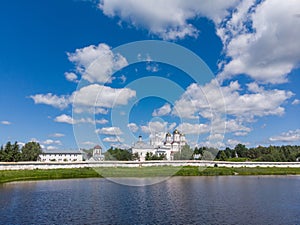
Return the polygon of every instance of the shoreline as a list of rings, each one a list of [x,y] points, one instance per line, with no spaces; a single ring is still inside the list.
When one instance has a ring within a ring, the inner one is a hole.
[[[4,183],[22,181],[47,180],[82,178],[131,178],[149,178],[175,176],[276,176],[280,175],[284,176],[289,175],[300,175],[300,168],[282,167],[230,167],[208,167],[186,166],[181,167],[167,166],[154,166],[150,167],[137,167],[133,168],[125,167],[97,167],[93,168],[89,167],[60,169],[45,169],[23,170],[0,170],[0,185]]]

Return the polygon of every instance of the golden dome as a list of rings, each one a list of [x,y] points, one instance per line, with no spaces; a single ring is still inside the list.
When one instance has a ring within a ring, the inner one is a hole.
[[[173,133],[174,134],[180,134],[180,133],[176,128]]]

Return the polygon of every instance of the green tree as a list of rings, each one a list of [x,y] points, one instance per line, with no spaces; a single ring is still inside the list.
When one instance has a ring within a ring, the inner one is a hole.
[[[37,160],[39,156],[42,152],[42,150],[40,144],[36,142],[28,142],[22,147],[21,152],[21,159],[24,161],[37,161]]]
[[[247,150],[248,150],[245,145],[241,144],[237,144],[234,149],[237,153],[238,157],[247,157]]]
[[[246,149],[245,145],[239,144],[233,150],[229,148],[227,148],[224,150],[220,150],[217,155],[216,158],[220,160],[227,160],[230,158],[235,158],[236,152],[240,158],[248,160],[248,159],[256,161],[267,161],[276,162],[274,161],[283,162],[292,162],[296,161],[299,156],[300,158],[300,146],[292,146],[288,145],[284,146],[273,146],[271,145],[267,147],[262,146],[258,146],[254,148]],[[204,155],[206,151],[205,149],[203,154],[202,159],[206,159],[208,157]],[[210,148],[207,148],[208,151],[211,151]],[[208,158],[210,157],[209,155]]]
[[[0,150],[0,159],[1,161],[10,162],[16,162],[20,160],[20,152],[18,143],[16,142],[13,144],[10,143],[12,142],[7,142],[7,143],[3,149],[3,145]]]
[[[147,152],[145,158],[146,161],[151,160],[151,159],[153,155],[153,153],[151,153]]]
[[[147,152],[145,158],[146,162],[148,160],[162,160],[166,159],[166,154],[161,154],[157,155],[152,153],[153,152]]]
[[[132,160],[140,160],[140,157],[138,153],[137,152],[133,154],[132,155]]]
[[[12,145],[10,141],[8,142],[7,142],[3,150],[3,154],[2,155],[3,161],[7,162],[11,162],[12,160],[11,161],[12,157]]]
[[[17,142],[15,142],[12,146],[11,160],[14,162],[20,161],[21,160],[21,156],[19,146]]]
[[[4,161],[5,156],[4,155],[4,150],[3,145],[1,145],[0,150],[0,162]]]
[[[111,147],[111,148],[104,153],[105,159],[106,160],[113,160],[124,161],[128,161],[132,160],[132,153],[128,150],[116,148]]]
[[[204,151],[203,150],[202,160],[214,160],[216,155],[216,154],[209,149]]]
[[[225,152],[225,150],[223,150],[219,151],[219,152],[216,158],[217,158],[222,161],[224,161],[228,159],[228,157]]]
[[[188,160],[193,159],[193,155],[194,151],[191,149],[189,145],[186,145],[182,147],[181,151],[175,153],[174,155],[174,159],[177,160]]]

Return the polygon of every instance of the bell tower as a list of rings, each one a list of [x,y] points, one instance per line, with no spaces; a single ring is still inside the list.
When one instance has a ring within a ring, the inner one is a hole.
[[[102,147],[98,145],[96,145],[93,150],[93,157],[97,156],[101,156],[102,154]]]

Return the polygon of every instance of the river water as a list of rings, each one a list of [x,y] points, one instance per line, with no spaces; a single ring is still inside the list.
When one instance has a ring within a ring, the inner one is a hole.
[[[0,224],[138,224],[300,224],[300,177],[296,176],[226,176],[224,177],[174,177],[158,184],[138,187],[122,185],[105,179],[80,179],[26,182],[11,183],[0,185]],[[142,182],[143,178],[128,178],[126,182]]]

